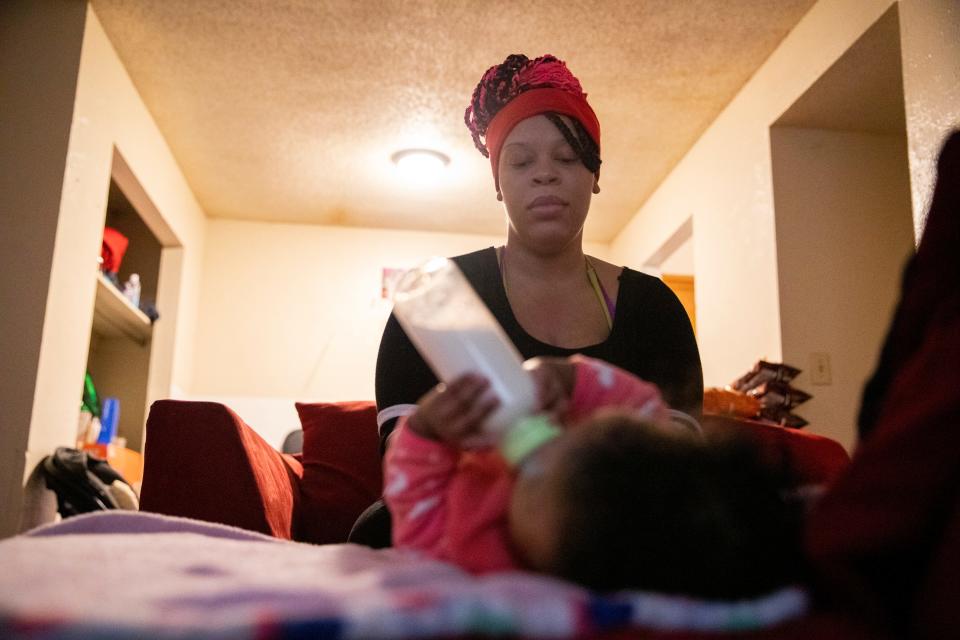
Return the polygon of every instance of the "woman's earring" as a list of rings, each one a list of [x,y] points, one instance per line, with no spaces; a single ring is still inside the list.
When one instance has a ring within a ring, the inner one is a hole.
[[[501,192],[499,191],[497,191],[497,197],[496,195],[497,200],[501,202],[503,201],[503,197]]]

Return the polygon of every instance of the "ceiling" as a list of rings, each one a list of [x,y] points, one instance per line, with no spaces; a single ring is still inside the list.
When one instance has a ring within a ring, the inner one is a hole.
[[[477,152],[463,123],[463,111],[482,72],[511,53],[553,54],[565,60],[586,91],[603,127],[601,195],[595,196],[585,231],[587,240],[609,242],[616,234],[816,0],[560,0],[538,3],[444,0],[162,0],[93,0],[92,5],[205,212],[216,218],[495,234],[504,232],[504,214],[495,197],[489,163]],[[389,158],[394,151],[410,146],[438,148],[452,159],[442,181],[431,188],[415,187],[399,178]]]
[[[788,109],[780,117],[774,125],[872,133],[905,136],[906,124],[901,61],[899,20],[896,5],[892,7],[873,25]]]

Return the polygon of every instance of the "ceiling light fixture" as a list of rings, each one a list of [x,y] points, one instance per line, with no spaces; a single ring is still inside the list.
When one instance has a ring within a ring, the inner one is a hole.
[[[398,151],[391,155],[391,161],[396,165],[399,172],[407,179],[421,183],[425,183],[435,180],[450,163],[450,158],[445,154],[435,150],[423,148],[411,148]]]

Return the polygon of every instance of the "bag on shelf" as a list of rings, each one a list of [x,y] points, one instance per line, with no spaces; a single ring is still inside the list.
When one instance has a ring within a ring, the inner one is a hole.
[[[128,246],[129,242],[128,238],[117,230],[111,227],[105,227],[104,229],[101,252],[101,270],[115,279]]]
[[[56,494],[58,511],[63,518],[94,511],[112,509],[138,509],[138,500],[133,489],[120,474],[105,461],[73,448],[58,447],[53,454],[45,458],[40,462],[47,488]]]
[[[811,394],[795,388],[785,382],[767,381],[747,392],[752,397],[757,398],[763,408],[791,409],[805,402],[811,398]]]
[[[731,384],[731,388],[737,391],[747,392],[756,387],[766,382],[789,382],[800,373],[800,369],[781,363],[775,363],[759,360],[752,369]]]
[[[731,384],[731,389],[744,394],[759,403],[758,418],[763,421],[774,423],[786,427],[798,429],[807,426],[808,421],[792,412],[794,408],[812,398],[810,393],[791,387],[790,383],[802,370],[784,363],[776,363],[759,360],[752,369]]]

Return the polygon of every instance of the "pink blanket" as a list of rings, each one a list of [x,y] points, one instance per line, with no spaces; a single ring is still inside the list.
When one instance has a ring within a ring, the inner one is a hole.
[[[734,603],[700,601],[648,593],[631,593],[600,597],[562,581],[523,572],[509,572],[476,578],[449,564],[400,550],[373,550],[349,544],[319,546],[283,541],[231,527],[147,513],[110,511],[78,516],[0,542],[0,637],[25,638],[397,638],[500,635],[509,634],[528,637],[570,637],[611,627],[630,626],[660,629],[721,630],[767,627],[804,614],[808,599],[799,589],[785,589],[756,600]]]

